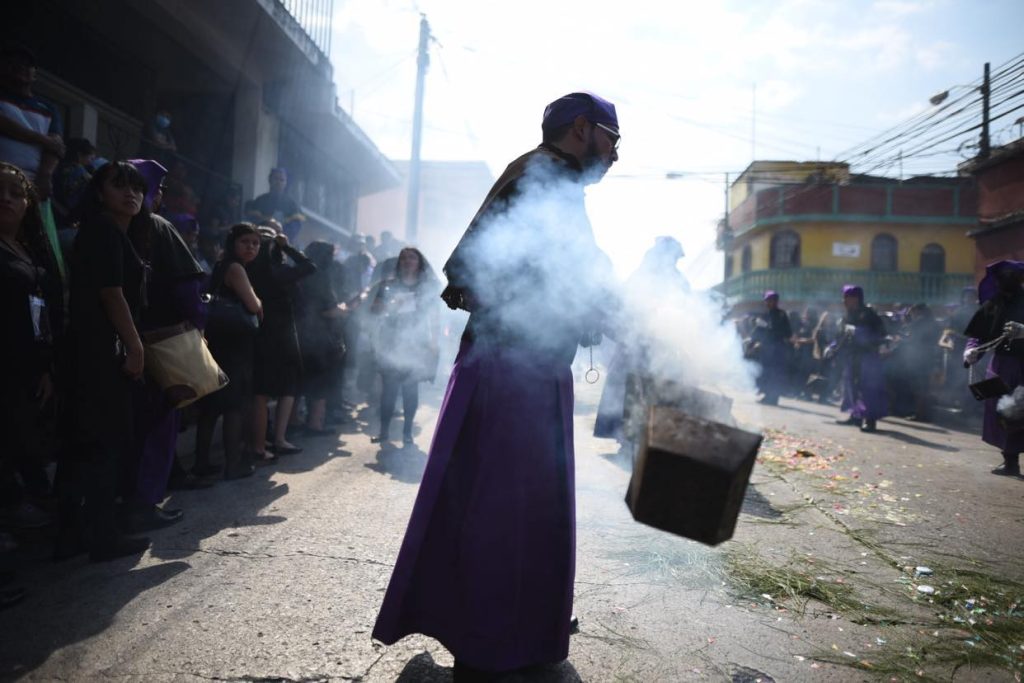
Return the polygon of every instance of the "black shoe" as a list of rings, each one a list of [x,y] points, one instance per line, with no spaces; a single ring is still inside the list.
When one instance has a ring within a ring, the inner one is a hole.
[[[1019,461],[1019,454],[1014,454],[1010,455],[1004,454],[1004,461],[1002,465],[992,470],[991,473],[1001,476],[1021,477]]]
[[[384,436],[374,436],[369,440],[373,444],[385,444],[389,443],[389,439]]]
[[[144,553],[150,546],[150,540],[145,537],[138,537],[134,538],[124,538],[107,545],[92,549],[89,554],[89,558],[90,562],[103,562]]]
[[[319,428],[319,429],[307,426],[305,429],[305,434],[312,436],[335,436],[338,432],[334,429],[326,426],[323,428]]]
[[[575,634],[579,633],[579,618],[573,615],[570,621],[570,628],[569,630],[570,634]]]
[[[860,427],[863,423],[863,420],[860,418],[851,417],[845,420],[836,420],[836,424],[843,425]]]
[[[266,449],[277,456],[282,455],[290,455],[299,453],[303,451],[303,447],[294,446],[272,445]]]
[[[247,459],[234,466],[226,466],[224,473],[224,480],[235,480],[245,478],[251,476],[255,471],[255,465]]]
[[[758,403],[763,405],[776,406],[778,405],[778,398],[772,398],[764,397],[760,399],[759,398]]]
[[[162,529],[182,521],[184,514],[181,509],[163,509],[155,505],[129,513],[126,526],[129,532],[135,533]]]
[[[410,446],[414,445],[414,440],[412,436],[410,435],[404,435],[403,438],[403,445],[407,447]]]

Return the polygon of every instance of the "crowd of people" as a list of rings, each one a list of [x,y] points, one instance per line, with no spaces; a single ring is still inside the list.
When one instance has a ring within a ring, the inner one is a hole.
[[[779,292],[765,291],[763,312],[750,314],[736,322],[747,357],[761,365],[758,386],[763,404],[776,405],[782,395],[828,404],[839,402],[841,410],[850,414],[839,423],[855,426],[866,432],[877,432],[877,421],[888,414],[920,422],[933,421],[937,408],[952,409],[975,420],[984,415],[984,441],[1000,448],[1005,462],[995,473],[1019,475],[1020,426],[1004,413],[1013,409],[1013,389],[1021,384],[1020,364],[1024,298],[1024,264],[1005,260],[991,265],[978,288],[964,288],[959,303],[936,311],[923,302],[881,314],[865,304],[863,288],[848,284],[841,292],[842,310],[830,306],[808,307],[801,312],[781,310]],[[982,403],[965,368],[977,363],[987,349],[995,354],[986,376],[999,378],[998,392]],[[1011,396],[1003,402],[1002,414],[997,412],[999,397]]]
[[[53,527],[53,559],[64,560],[82,554],[97,562],[140,553],[150,546],[144,532],[180,522],[185,512],[161,506],[171,488],[209,488],[219,479],[238,479],[303,448],[292,440],[335,434],[341,423],[353,420],[354,396],[346,393],[346,372],[361,376],[362,398],[379,396],[380,429],[373,440],[387,447],[398,393],[404,401],[403,445],[411,444],[420,382],[433,380],[438,363],[440,285],[422,253],[387,234],[376,247],[371,238],[355,235],[341,244],[312,240],[301,250],[293,246],[304,218],[286,193],[287,171],[277,167],[269,174],[270,191],[245,204],[235,189],[212,207],[195,206],[191,212],[164,200],[173,190],[167,167],[157,159],[103,160],[88,139],[63,139],[57,113],[31,94],[35,64],[30,51],[5,45],[0,60],[0,310],[6,332],[0,338],[7,364],[0,421],[8,441],[0,456],[0,553],[16,549],[21,530]],[[220,388],[188,401],[153,378],[151,349],[161,340],[191,332],[201,333],[222,378]],[[17,586],[0,586],[0,607],[16,603],[24,595]],[[177,443],[188,426],[195,426],[195,449]],[[174,153],[167,133],[162,151]],[[221,448],[214,449],[218,421]],[[198,215],[213,217],[202,227]]]

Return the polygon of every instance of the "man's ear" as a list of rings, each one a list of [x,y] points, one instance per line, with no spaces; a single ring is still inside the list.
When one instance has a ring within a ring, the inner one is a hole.
[[[573,121],[573,125],[571,131],[573,136],[580,141],[586,141],[586,127],[590,124],[584,116],[580,115]]]

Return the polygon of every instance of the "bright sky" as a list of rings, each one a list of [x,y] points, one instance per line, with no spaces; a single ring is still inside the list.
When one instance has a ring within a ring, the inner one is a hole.
[[[616,103],[623,138],[619,161],[602,183],[588,190],[588,207],[597,238],[623,276],[634,268],[657,234],[671,234],[681,240],[688,255],[680,264],[695,286],[707,287],[721,280],[722,254],[714,249],[714,230],[724,208],[724,172],[741,172],[753,159],[832,159],[874,135],[932,107],[927,99],[938,92],[979,79],[986,60],[996,68],[1024,51],[1024,0],[770,0],[742,2],[563,0],[336,0],[332,57],[340,101],[384,153],[394,159],[409,159],[420,11],[427,15],[435,39],[425,92],[424,159],[484,159],[496,176],[511,160],[540,142],[540,117],[547,102],[573,90],[591,90]],[[950,173],[968,153],[951,153],[905,161],[904,173]],[[1017,138],[1020,110],[993,125],[995,144]]]

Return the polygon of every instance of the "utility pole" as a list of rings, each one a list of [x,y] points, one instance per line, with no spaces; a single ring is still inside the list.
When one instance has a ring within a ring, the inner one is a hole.
[[[985,63],[984,68],[984,76],[983,83],[981,87],[983,110],[983,116],[978,158],[985,159],[990,156],[990,135],[989,131],[990,117],[990,63]]]
[[[415,243],[417,236],[420,183],[420,153],[422,137],[423,107],[425,78],[429,63],[428,47],[430,36],[430,28],[425,14],[421,14],[417,68],[418,66],[415,96],[412,143],[409,168],[405,239],[408,243]]]

